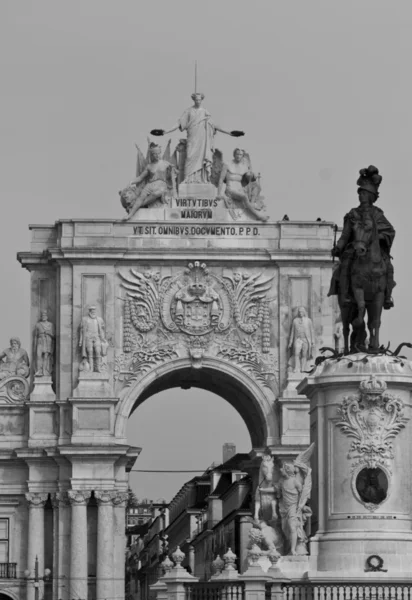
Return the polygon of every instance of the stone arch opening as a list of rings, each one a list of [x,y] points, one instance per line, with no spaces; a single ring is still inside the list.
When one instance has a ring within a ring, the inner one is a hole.
[[[198,388],[212,392],[227,401],[241,416],[249,432],[253,448],[259,448],[278,443],[278,428],[274,413],[273,403],[275,399],[273,392],[268,388],[266,393],[258,383],[243,370],[236,366],[211,359],[205,361],[201,368],[193,368],[191,362],[185,359],[181,359],[171,362],[133,383],[123,391],[118,409],[118,416],[116,424],[116,437],[125,439],[126,435],[125,428],[129,416],[146,400],[156,393],[175,388],[181,388],[185,389]]]

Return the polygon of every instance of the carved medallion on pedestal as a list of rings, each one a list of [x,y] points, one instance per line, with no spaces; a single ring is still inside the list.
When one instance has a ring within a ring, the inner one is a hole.
[[[372,376],[362,381],[359,387],[359,394],[344,397],[338,410],[341,420],[335,424],[345,434],[353,439],[347,457],[351,459],[357,459],[351,464],[352,480],[352,489],[355,496],[368,510],[374,511],[389,495],[392,475],[391,464],[395,457],[393,443],[394,439],[410,420],[403,415],[403,402],[401,398],[387,392],[387,386],[385,380]]]

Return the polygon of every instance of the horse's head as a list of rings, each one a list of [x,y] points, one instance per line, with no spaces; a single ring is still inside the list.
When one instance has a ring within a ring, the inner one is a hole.
[[[353,229],[354,236],[353,245],[355,252],[358,257],[365,257],[371,244],[374,240],[376,236],[376,231],[374,225],[373,219],[369,214],[365,214],[362,220],[355,223]]]
[[[368,245],[362,240],[358,240],[353,243],[353,246],[357,257],[361,258],[366,256],[368,248]]]
[[[125,188],[119,192],[121,203],[125,210],[129,213],[133,205],[136,200],[137,196],[136,188],[130,185]]]

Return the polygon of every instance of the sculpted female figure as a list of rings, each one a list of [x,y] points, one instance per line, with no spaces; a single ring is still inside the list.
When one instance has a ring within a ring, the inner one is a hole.
[[[244,135],[243,132],[237,131],[230,132],[225,130],[213,123],[210,113],[202,106],[202,102],[205,96],[201,93],[194,93],[191,97],[194,102],[193,106],[185,110],[175,126],[168,130],[152,130],[152,134],[159,135],[165,135],[178,130],[187,132],[187,138],[186,155],[184,171],[184,183],[202,183],[210,181],[211,168],[213,159],[213,144],[214,136],[217,131],[230,135]]]
[[[218,196],[224,198],[223,191],[223,185],[226,183],[225,195],[250,213],[257,219],[263,221],[267,221],[269,216],[262,214],[263,203],[259,200],[260,186],[256,181],[256,177],[253,173],[249,161],[244,150],[236,148],[233,153],[233,159],[229,164],[224,163],[220,176],[218,188]]]
[[[131,182],[130,186],[119,192],[122,203],[128,212],[126,220],[130,220],[140,208],[147,206],[159,199],[163,198],[167,195],[171,196],[175,193],[173,177],[174,166],[167,161],[161,158],[162,149],[157,144],[151,143],[149,149],[150,161],[145,166],[142,172]]]

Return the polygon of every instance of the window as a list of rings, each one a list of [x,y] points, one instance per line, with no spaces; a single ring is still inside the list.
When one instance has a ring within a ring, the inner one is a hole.
[[[9,563],[9,518],[0,518],[0,563]]]

